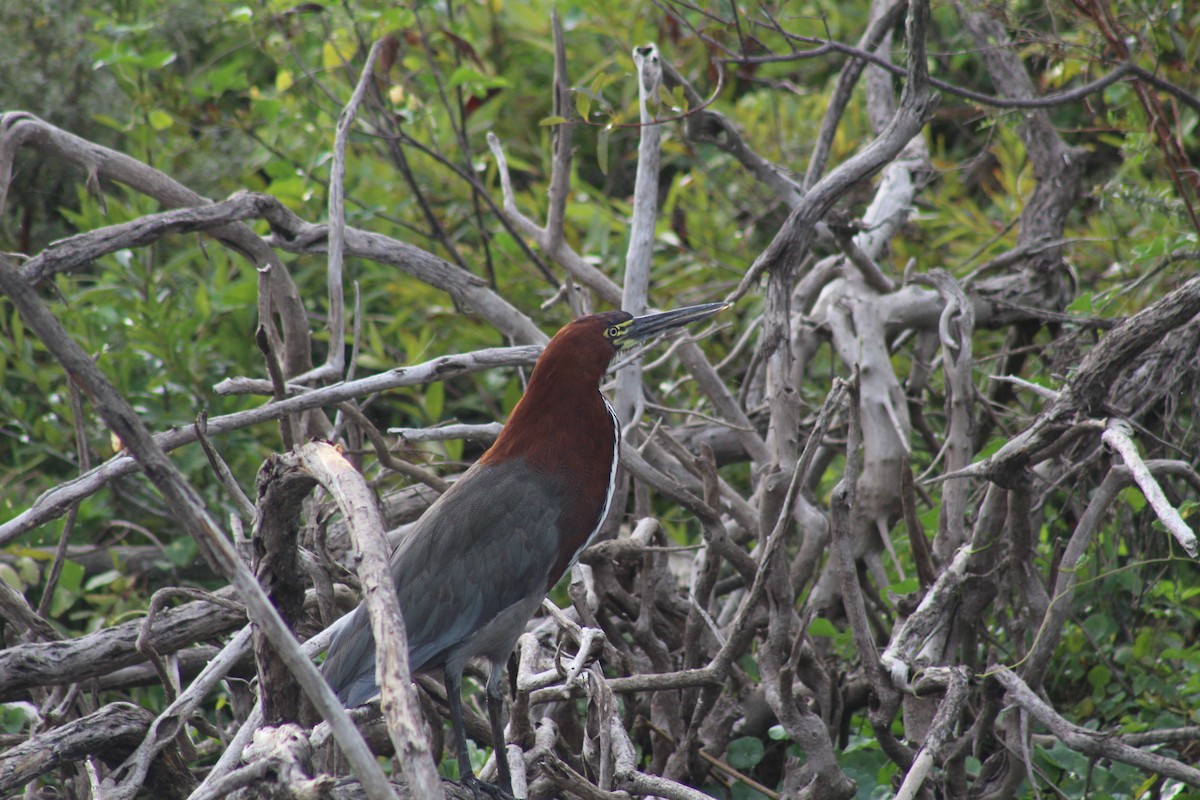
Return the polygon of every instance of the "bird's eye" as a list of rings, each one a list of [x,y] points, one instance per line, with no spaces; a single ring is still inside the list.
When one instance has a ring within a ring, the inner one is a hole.
[[[609,328],[607,332],[607,336],[611,339],[617,338],[620,334],[621,330],[619,326],[614,325]]]

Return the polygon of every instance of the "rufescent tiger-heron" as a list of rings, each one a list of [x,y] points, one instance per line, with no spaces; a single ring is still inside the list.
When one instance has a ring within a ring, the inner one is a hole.
[[[621,310],[583,316],[564,326],[548,344],[535,365],[525,391],[496,441],[464,475],[427,510],[394,551],[390,564],[406,626],[412,672],[443,671],[462,783],[479,798],[511,792],[511,778],[503,748],[503,669],[516,641],[545,597],[595,536],[608,512],[616,481],[620,432],[617,417],[598,387],[615,355],[667,331],[711,317],[728,306],[711,303],[637,317]],[[365,604],[358,607],[333,639],[321,670],[345,705],[360,705],[377,694],[374,641]],[[464,666],[474,658],[488,663],[487,703],[502,792],[474,776],[466,746],[460,688]]]

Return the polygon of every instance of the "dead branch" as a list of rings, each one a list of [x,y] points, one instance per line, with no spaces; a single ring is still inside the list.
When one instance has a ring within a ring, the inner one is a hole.
[[[110,704],[89,715],[33,737],[24,743],[0,753],[0,792],[13,792],[38,777],[56,768],[78,764],[94,756],[115,767],[141,740],[152,720],[151,713],[130,703],[119,702]],[[195,781],[173,747],[149,765],[148,785],[157,797],[173,800],[185,798]]]
[[[994,665],[988,670],[1005,689],[1011,699],[1049,729],[1053,735],[1069,747],[1092,757],[1110,759],[1130,764],[1151,773],[1175,779],[1193,787],[1200,787],[1200,770],[1167,757],[1131,746],[1110,735],[1078,726],[1064,719],[1013,672],[1004,666]]]
[[[21,644],[0,651],[0,698],[7,700],[20,697],[31,688],[83,682],[144,661],[136,646],[142,624],[140,620],[127,622],[77,638]],[[172,653],[198,642],[219,637],[245,624],[246,612],[206,601],[196,601],[158,614],[149,632],[148,643],[160,654]],[[236,596],[227,588],[220,593],[228,599]]]

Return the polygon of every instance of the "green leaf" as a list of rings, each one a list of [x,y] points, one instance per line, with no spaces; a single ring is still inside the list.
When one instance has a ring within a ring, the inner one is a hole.
[[[730,800],[767,800],[768,796],[757,790],[744,782],[738,781],[731,786],[729,790],[729,795]]]
[[[607,126],[599,131],[597,141],[597,159],[599,168],[604,175],[608,175],[609,157],[609,140],[611,132],[611,126]]]
[[[769,727],[768,734],[769,738],[775,741],[780,741],[787,740],[790,738],[785,728],[779,724]]]
[[[68,559],[63,562],[62,570],[50,606],[49,613],[51,617],[57,617],[70,608],[78,600],[84,572],[83,566]]]
[[[21,580],[27,585],[34,585],[41,581],[42,572],[39,568],[37,562],[33,558],[23,557],[17,560],[16,567]]]
[[[161,109],[153,109],[148,116],[148,120],[152,128],[157,131],[163,131],[169,129],[174,123],[174,119],[171,114]]]
[[[607,73],[603,72],[599,72],[594,79],[590,87],[591,94],[594,96],[599,96],[609,81],[609,77]]]
[[[129,128],[126,124],[107,114],[96,113],[92,115],[92,119],[96,122],[117,131],[124,132]]]
[[[100,573],[89,578],[84,585],[84,590],[90,592],[94,591],[99,588],[109,585],[121,577],[120,570],[112,569]]]
[[[671,95],[672,99],[672,107],[680,113],[687,113],[689,110],[689,103],[682,85],[678,85],[673,88]]]
[[[657,97],[658,104],[669,108],[674,105],[673,99],[670,91],[665,84],[660,84],[658,88]]]
[[[1133,646],[1133,654],[1136,659],[1144,659],[1150,656],[1156,649],[1157,637],[1152,629],[1143,629],[1138,633]]]
[[[1112,675],[1111,671],[1107,666],[1101,665],[1096,665],[1089,670],[1087,674],[1087,679],[1090,685],[1097,691],[1101,691],[1108,686],[1112,679]]]
[[[808,633],[812,636],[833,638],[840,635],[840,633],[830,620],[822,617],[815,617],[808,626]]]
[[[249,85],[244,66],[241,62],[231,60],[228,64],[207,73],[207,77],[212,96],[219,96],[227,91],[238,91],[246,89]]]
[[[454,87],[460,86],[469,83],[484,81],[484,76],[476,70],[466,65],[462,65],[453,71],[448,79],[449,86]]]
[[[8,564],[0,563],[0,581],[2,581],[18,592],[24,592],[25,586],[16,571]]]
[[[761,740],[755,737],[744,737],[731,741],[727,749],[727,760],[730,765],[741,771],[746,771],[751,769],[761,761],[765,753],[765,749]]]
[[[176,60],[177,56],[175,52],[164,49],[156,49],[131,59],[137,65],[150,70],[160,69],[172,63]]]
[[[211,315],[211,303],[208,291],[204,283],[199,283],[196,287],[192,297],[192,301],[195,312],[195,316],[198,321],[207,320]]]
[[[198,548],[194,540],[187,535],[174,540],[164,548],[164,554],[170,562],[180,567],[190,564],[196,557]]]
[[[430,422],[436,422],[440,420],[444,411],[445,385],[441,382],[435,382],[430,384],[424,396],[424,403],[426,412]]]
[[[560,116],[548,116],[539,121],[539,127],[546,127],[568,123],[568,120]]]
[[[990,457],[1000,450],[1009,440],[1005,437],[993,437],[981,450],[976,457],[977,461]]]
[[[1115,618],[1105,613],[1096,613],[1083,620],[1082,627],[1096,644],[1106,644],[1117,631],[1117,622]]]
[[[0,729],[9,734],[16,734],[23,730],[30,720],[34,709],[27,703],[0,705]],[[30,713],[27,714],[27,708]]]
[[[1136,513],[1140,512],[1146,506],[1146,500],[1144,495],[1138,487],[1134,486],[1130,486],[1120,491],[1120,498]]]
[[[1200,502],[1193,500],[1184,500],[1179,506],[1178,511],[1181,517],[1186,520],[1190,519],[1200,508]]]
[[[590,96],[583,91],[575,90],[575,95],[576,109],[580,117],[585,121],[589,119],[592,100]]]
[[[356,45],[350,41],[341,41],[327,40],[322,46],[322,66],[327,70],[339,69],[349,64],[356,50]]]
[[[1089,292],[1084,292],[1074,299],[1066,308],[1066,312],[1070,313],[1085,314],[1090,314],[1093,309],[1093,294]]]
[[[385,34],[413,27],[415,23],[415,14],[411,9],[404,7],[394,7],[381,12],[376,22],[376,38]]]

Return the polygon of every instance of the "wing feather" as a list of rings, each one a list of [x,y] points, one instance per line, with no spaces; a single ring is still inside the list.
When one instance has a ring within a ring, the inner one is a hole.
[[[410,668],[415,672],[439,668],[453,652],[465,658],[492,654],[471,652],[471,637],[505,610],[532,597],[544,595],[550,572],[559,560],[561,511],[569,500],[566,488],[549,476],[538,474],[518,458],[500,463],[475,464],[455,485],[433,504],[392,555],[391,566],[409,639]],[[375,681],[375,647],[365,606],[360,606],[332,642],[322,671],[342,701],[350,706],[364,702],[378,691]]]

